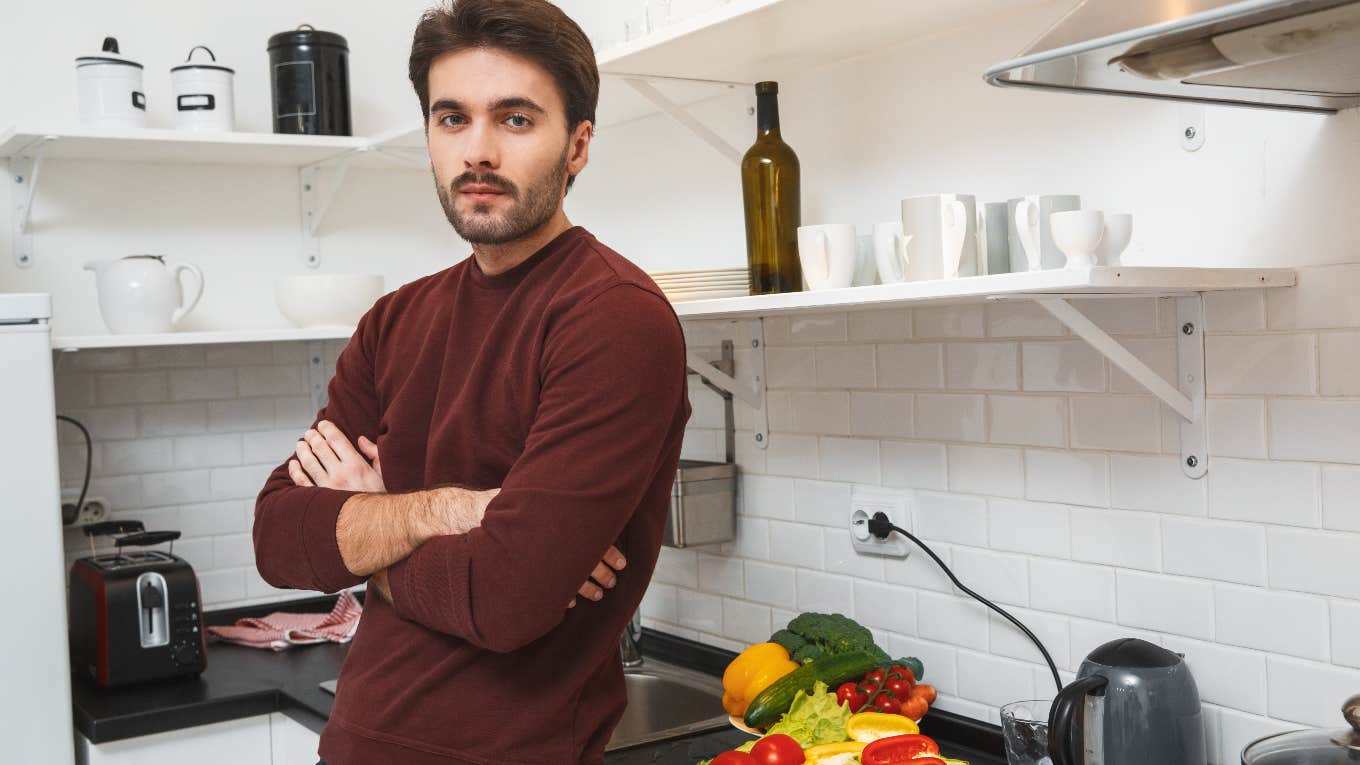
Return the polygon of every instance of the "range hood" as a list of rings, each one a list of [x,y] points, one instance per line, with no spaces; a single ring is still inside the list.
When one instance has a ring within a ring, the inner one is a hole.
[[[993,66],[984,76],[990,84],[1322,112],[1332,112],[1360,105],[1360,0],[1084,0],[1016,59]]]

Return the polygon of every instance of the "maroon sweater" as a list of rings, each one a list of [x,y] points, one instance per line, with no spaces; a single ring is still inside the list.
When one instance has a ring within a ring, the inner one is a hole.
[[[389,570],[394,605],[372,595],[341,671],[338,694],[319,751],[329,765],[426,764],[598,763],[627,702],[617,639],[642,598],[657,558],[689,410],[682,329],[667,300],[644,272],[576,226],[513,269],[491,277],[471,258],[381,298],[363,319],[340,358],[321,419],[330,419],[353,440],[364,434],[378,443],[387,490],[401,492],[452,484],[479,490],[501,487],[478,530],[430,540]],[[292,486],[283,465],[272,474],[257,501],[254,536],[258,570],[272,585],[330,592],[361,583],[344,567],[336,542],[336,518],[350,492]],[[602,601],[566,606],[611,543],[619,547],[629,563]]]

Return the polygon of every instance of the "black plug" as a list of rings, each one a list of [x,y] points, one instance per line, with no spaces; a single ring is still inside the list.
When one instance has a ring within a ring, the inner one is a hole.
[[[880,511],[875,513],[868,523],[868,528],[871,535],[880,540],[886,540],[891,534],[895,528],[886,514]]]

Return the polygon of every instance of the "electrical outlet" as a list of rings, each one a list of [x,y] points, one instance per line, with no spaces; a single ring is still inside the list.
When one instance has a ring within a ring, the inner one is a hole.
[[[109,504],[105,498],[92,496],[87,496],[82,507],[76,513],[75,504],[79,497],[79,490],[63,492],[62,501],[62,514],[63,520],[74,515],[74,520],[66,525],[73,528],[86,526],[108,520],[109,510]]]
[[[857,490],[852,498],[849,528],[853,547],[857,552],[886,557],[906,558],[909,554],[908,540],[894,533],[885,540],[878,539],[869,532],[868,520],[879,511],[885,513],[894,524],[903,525],[907,516],[906,502],[903,496],[887,492],[873,492],[865,490]]]

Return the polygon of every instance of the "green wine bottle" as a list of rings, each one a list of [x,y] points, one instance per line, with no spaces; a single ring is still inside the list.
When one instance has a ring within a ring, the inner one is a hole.
[[[802,291],[802,271],[798,255],[797,230],[801,223],[800,192],[800,166],[796,154],[783,140],[780,133],[778,106],[778,82],[756,83],[757,105],[757,139],[743,158],[741,168],[751,294],[762,294]]]

